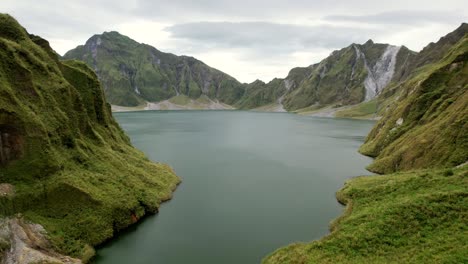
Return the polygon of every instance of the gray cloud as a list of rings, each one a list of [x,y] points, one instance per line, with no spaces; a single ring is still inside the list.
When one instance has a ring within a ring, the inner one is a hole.
[[[325,16],[323,20],[332,21],[354,22],[372,24],[406,25],[414,26],[429,23],[444,23],[442,24],[461,23],[468,18],[461,13],[462,12],[456,11],[447,12],[449,11],[407,10],[400,10],[396,11],[392,11],[368,15],[335,15]]]
[[[456,28],[468,14],[468,5],[466,0],[450,0],[438,1],[416,0],[412,1],[404,0],[381,1],[369,0],[236,0],[98,0],[41,0],[0,0],[0,10],[14,16],[29,32],[50,39],[52,47],[62,53],[84,42],[94,34],[112,30],[119,30],[140,42],[146,42],[158,48],[178,54],[192,55],[222,70],[228,69],[233,76],[245,76],[245,81],[258,73],[257,78],[267,80],[273,77],[274,72],[287,72],[290,68],[299,64],[315,63],[334,49],[338,49],[353,43],[361,43],[371,38],[377,41],[409,46],[413,49],[418,50],[430,41],[435,41],[441,36]],[[163,25],[173,25],[166,28],[166,32],[160,31]],[[404,7],[407,11],[399,11]]]
[[[177,24],[164,29],[171,33],[172,38],[188,40],[192,43],[203,44],[208,48],[239,48],[254,49],[260,53],[267,52],[288,53],[300,50],[318,48],[324,48],[331,49],[344,47],[354,42],[363,42],[379,32],[381,30],[358,28],[333,26],[327,25],[307,26],[266,22],[198,22],[194,23]]]
[[[405,0],[380,1],[370,0],[326,0],[239,0],[235,1],[229,0],[201,0],[197,1],[189,0],[160,0],[156,1],[150,0],[135,0],[132,11],[139,16],[145,16],[153,19],[170,20],[176,17],[179,22],[207,21],[212,19],[215,20],[225,20],[229,19],[244,20],[287,19],[297,17],[306,16],[317,18],[324,16],[335,14],[343,14],[343,18],[355,13],[358,18],[360,14],[376,14],[388,10],[398,10],[404,8],[407,10],[429,10],[428,13],[433,12],[430,10],[443,10],[461,8],[465,13],[467,10],[466,0],[456,0],[434,1],[430,2],[423,0],[415,0],[411,1]]]

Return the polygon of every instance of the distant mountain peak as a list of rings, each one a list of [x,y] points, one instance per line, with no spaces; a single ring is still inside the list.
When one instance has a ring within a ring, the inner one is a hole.
[[[84,47],[80,46],[66,53],[63,59],[78,59],[84,61],[95,70],[103,85],[108,100],[111,104],[125,106],[135,106],[142,105],[148,102],[159,102],[178,95],[185,95],[193,99],[205,95],[212,99],[216,99],[227,104],[232,104],[244,94],[244,87],[232,77],[220,71],[210,67],[195,58],[188,56],[177,56],[173,54],[162,52],[150,45],[140,43],[116,31],[110,31],[92,36],[86,43]]]
[[[101,34],[104,35],[119,35],[123,36],[122,34],[117,31],[105,31]]]

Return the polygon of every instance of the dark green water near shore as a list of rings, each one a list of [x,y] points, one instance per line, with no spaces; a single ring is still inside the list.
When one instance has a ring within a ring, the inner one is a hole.
[[[215,264],[240,264],[260,263],[261,259],[276,249],[290,243],[317,239],[327,234],[329,222],[342,213],[343,207],[338,204],[334,196],[335,192],[342,187],[346,179],[354,176],[371,174],[364,169],[372,160],[356,152],[374,123],[369,121],[317,118],[284,113],[264,113],[233,111],[149,111],[114,114],[118,121],[131,138],[134,145],[147,154],[150,159],[170,164],[183,181],[174,194],[174,199],[162,205],[159,214],[149,217],[99,249],[95,263],[101,264],[140,263],[182,264],[186,263]]]

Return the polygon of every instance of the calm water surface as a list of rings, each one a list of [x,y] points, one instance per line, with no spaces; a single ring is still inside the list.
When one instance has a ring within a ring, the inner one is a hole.
[[[372,160],[357,153],[358,148],[373,125],[370,121],[346,120],[306,117],[284,113],[263,113],[232,111],[178,111],[166,112],[150,111],[114,114],[118,121],[131,138],[134,145],[143,151],[152,159],[170,164],[183,181],[175,193],[173,200],[162,205],[159,214],[149,217],[114,240],[99,249],[96,264],[142,263],[181,264],[190,263],[211,264],[242,264],[259,263],[262,258],[279,247],[298,241],[311,241],[327,234],[329,221],[341,214],[343,208],[337,202],[334,195],[348,177],[369,174],[364,168]]]

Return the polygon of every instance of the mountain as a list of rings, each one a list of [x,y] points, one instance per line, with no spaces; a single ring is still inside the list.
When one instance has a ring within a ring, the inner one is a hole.
[[[468,161],[468,39],[466,35],[450,48],[446,49],[446,55],[438,61],[424,65],[403,83],[398,86],[398,98],[395,103],[387,105],[382,118],[370,133],[365,144],[360,148],[361,153],[377,158],[368,169],[380,173],[386,173],[404,170],[434,167],[455,166]],[[427,50],[438,44],[430,44],[420,56],[434,58],[439,55],[428,54]],[[421,61],[419,55],[415,61]],[[439,53],[441,49],[433,49]]]
[[[113,105],[126,106],[146,105],[147,101],[155,104],[147,105],[146,109],[176,109],[182,105],[171,104],[171,98],[178,96],[185,96],[184,102],[189,105],[200,105],[210,108],[196,101],[202,96],[212,104],[221,103],[241,109],[251,109],[271,106],[273,111],[293,111],[309,107],[319,108],[330,105],[352,105],[373,99],[389,82],[399,80],[404,76],[408,61],[416,54],[405,47],[399,47],[386,44],[376,44],[370,40],[364,44],[353,44],[343,49],[336,51],[319,63],[308,67],[292,69],[286,78],[282,79],[277,78],[268,83],[257,81],[250,84],[242,84],[233,78],[191,57],[175,55],[161,52],[155,48],[145,44],[141,44],[116,32],[106,32],[100,35],[94,35],[85,44],[67,52],[63,58],[82,60],[94,69],[103,84],[107,100]],[[157,102],[164,102],[162,108]]]
[[[243,97],[234,105],[238,108],[243,109],[252,109],[267,106],[269,110],[274,111],[280,110],[281,111],[285,111],[283,104],[284,97],[288,92],[297,88],[298,86],[306,76],[310,68],[302,68],[298,67],[291,70],[285,79],[276,78],[268,83],[265,83],[259,80],[247,85]]]
[[[250,84],[242,84],[233,78],[191,57],[175,55],[161,52],[152,46],[141,44],[116,32],[107,32],[91,37],[85,44],[67,52],[63,58],[82,60],[94,69],[103,84],[107,100],[115,106],[139,107],[138,109],[228,109],[232,106],[239,109],[256,109],[264,111],[295,111],[307,113],[328,108],[332,115],[348,117],[376,115],[378,110],[387,106],[377,98],[384,89],[406,80],[414,71],[422,66],[439,60],[452,45],[460,39],[467,30],[467,24],[462,24],[459,29],[446,36],[436,43],[432,43],[418,53],[404,47],[375,43],[371,39],[363,44],[354,44],[333,53],[319,63],[306,67],[293,68],[285,79],[276,78],[267,83],[258,80]]]
[[[195,100],[203,95],[213,100],[232,105],[244,94],[244,86],[229,75],[208,66],[195,58],[184,56],[179,56],[162,52],[151,46],[139,43],[114,31],[92,36],[85,44],[67,52],[62,58],[67,59],[77,59],[83,61],[95,70],[104,88],[106,97],[110,104],[124,106],[137,106],[149,102],[156,102],[163,101],[175,96],[184,95]]]
[[[336,194],[338,201],[346,206],[344,214],[330,224],[331,234],[319,240],[309,243],[297,243],[275,251],[263,260],[264,264],[311,263],[464,263],[468,260],[465,229],[467,216],[468,156],[468,34],[466,23],[436,43],[431,43],[411,60],[400,79],[383,90],[378,99],[387,105],[379,110],[382,116],[370,133],[359,151],[376,159],[368,168],[376,173],[389,173],[385,175],[359,177],[348,180],[343,188]]]
[[[405,66],[401,68],[397,78],[396,78],[383,89],[379,96],[373,100],[343,109],[338,109],[335,113],[335,117],[358,118],[373,118],[380,117],[402,97],[405,90],[401,84],[407,79],[414,75],[419,71],[425,71],[427,67],[435,63],[444,57],[450,49],[468,33],[468,24],[464,23],[454,31],[441,38],[438,42],[428,44],[423,50],[408,57],[405,62]]]
[[[45,39],[30,34],[11,16],[0,13],[0,263],[79,263],[88,261],[94,254],[93,247],[105,241],[146,214],[156,212],[161,202],[170,198],[175,187],[180,181],[168,165],[150,162],[141,152],[135,149],[112,116],[109,104],[105,102],[103,90],[94,72],[84,63],[76,61],[60,61]],[[67,258],[60,254],[69,255],[78,259]]]
[[[267,104],[280,104],[289,111],[294,111],[307,108],[316,109],[331,105],[352,105],[375,98],[391,81],[400,80],[409,59],[413,57],[415,53],[406,48],[384,44],[377,44],[370,40],[363,44],[353,44],[343,49],[335,51],[328,57],[318,63],[305,68],[294,68],[285,79],[275,79],[269,83],[252,87],[247,87],[245,95],[237,106],[245,109],[258,107]]]

